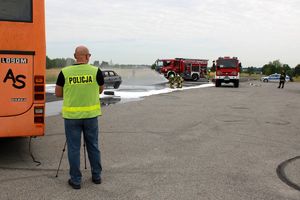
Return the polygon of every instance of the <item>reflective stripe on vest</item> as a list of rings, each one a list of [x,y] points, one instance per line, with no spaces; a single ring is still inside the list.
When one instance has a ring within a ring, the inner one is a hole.
[[[97,105],[82,107],[71,107],[63,106],[63,112],[85,112],[99,110],[100,108],[100,104],[97,104]]]

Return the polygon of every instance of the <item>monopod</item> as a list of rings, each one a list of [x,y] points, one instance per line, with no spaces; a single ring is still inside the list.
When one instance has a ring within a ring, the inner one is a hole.
[[[58,173],[60,168],[61,163],[65,150],[67,142],[66,140],[62,151],[62,152],[61,156],[58,167],[56,174],[56,177],[58,177]]]
[[[63,148],[61,156],[58,167],[56,174],[56,177],[58,177],[58,173],[60,168],[64,153],[66,148],[67,142],[67,140],[66,140]],[[84,151],[84,157],[85,169],[87,169],[86,162],[86,146],[84,137],[83,136],[84,144],[83,143]]]

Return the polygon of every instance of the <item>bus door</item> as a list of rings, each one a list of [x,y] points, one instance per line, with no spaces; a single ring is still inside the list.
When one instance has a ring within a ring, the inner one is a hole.
[[[0,53],[0,89],[1,93],[0,98],[0,103],[1,107],[0,112],[0,117],[4,117],[20,115],[30,110],[33,104],[33,100],[34,96],[33,91],[33,68],[34,52],[24,51],[5,51],[1,50]]]

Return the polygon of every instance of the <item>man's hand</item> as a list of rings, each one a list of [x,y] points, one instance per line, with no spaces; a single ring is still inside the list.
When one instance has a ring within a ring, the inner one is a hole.
[[[99,86],[99,94],[101,94],[103,92],[104,88],[103,84],[102,86]]]
[[[63,97],[63,87],[56,85],[55,89],[55,93],[56,97]]]

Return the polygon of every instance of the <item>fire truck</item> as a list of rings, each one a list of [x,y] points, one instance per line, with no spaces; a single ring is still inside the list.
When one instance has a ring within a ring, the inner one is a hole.
[[[234,85],[234,87],[239,87],[239,76],[241,65],[237,57],[220,57],[215,61],[217,62],[213,61],[213,66],[215,69],[216,70],[215,75],[215,85],[216,87],[220,87],[222,83],[233,83]]]
[[[202,59],[194,59],[180,58],[176,58],[174,59],[158,59],[156,62],[156,70],[163,74],[168,79],[178,74],[184,79],[187,80],[191,80],[196,81],[200,78],[205,78],[207,72],[207,68],[208,60]]]

